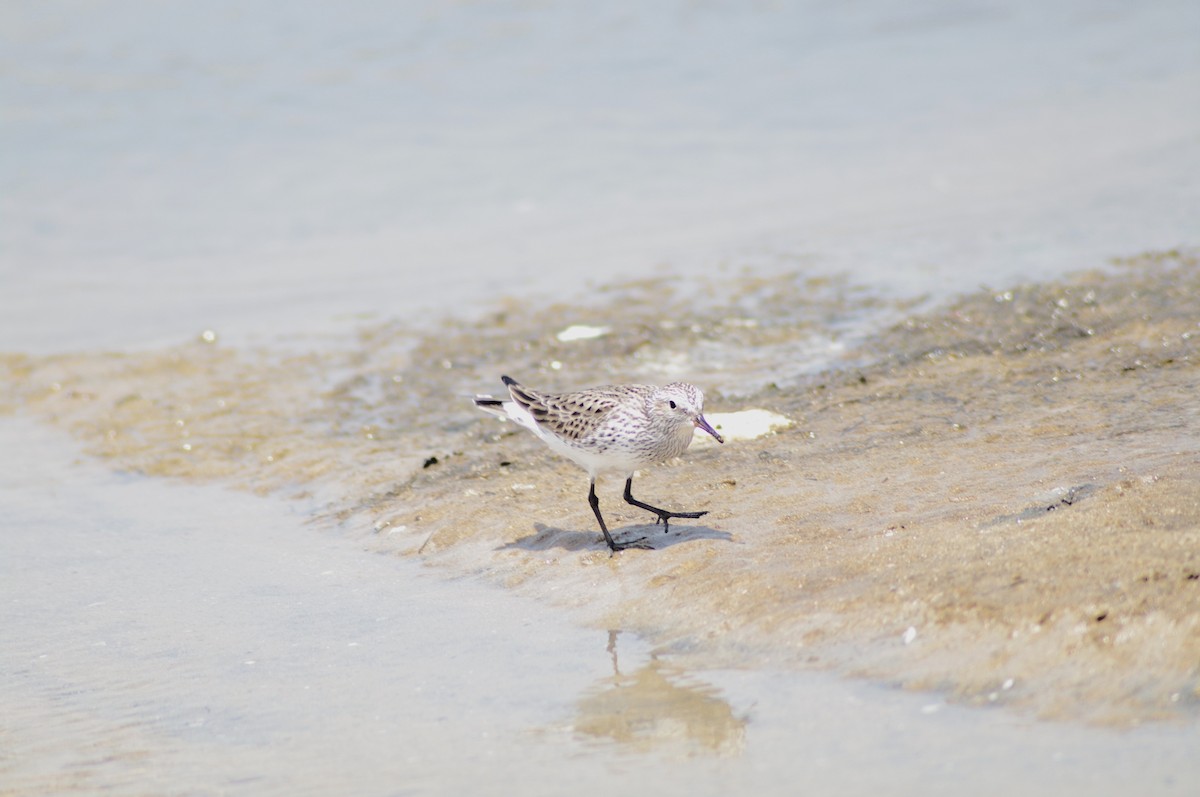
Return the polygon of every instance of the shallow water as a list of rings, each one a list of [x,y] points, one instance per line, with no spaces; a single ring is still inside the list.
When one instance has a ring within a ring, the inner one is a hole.
[[[5,511],[0,536],[3,591],[0,780],[12,794],[141,793],[312,794],[351,790],[358,794],[557,793],[606,794],[632,784],[666,794],[742,791],[779,795],[805,789],[846,793],[952,794],[969,786],[987,793],[1059,794],[1064,787],[1098,794],[1187,793],[1196,774],[1194,731],[1168,726],[1123,733],[1033,722],[1003,712],[967,710],[936,699],[813,673],[753,669],[688,671],[624,633],[583,630],[552,609],[471,581],[438,579],[408,561],[366,553],[354,542],[307,526],[300,504],[116,473],[80,458],[60,434],[11,418],[0,424],[5,457],[0,482]]]
[[[178,11],[138,0],[56,1],[0,9],[0,86],[8,111],[0,136],[0,269],[8,299],[0,324],[5,349],[27,352],[173,344],[211,328],[233,343],[299,341],[353,330],[362,320],[423,319],[488,308],[499,296],[572,300],[591,286],[659,274],[678,284],[739,271],[844,276],[893,296],[949,295],[1097,266],[1109,257],[1195,243],[1198,104],[1200,10],[1189,0],[1098,7],[1094,2],[783,4],[606,3],[594,8],[570,4],[342,3],[335,14],[312,0],[259,10],[220,0]]]

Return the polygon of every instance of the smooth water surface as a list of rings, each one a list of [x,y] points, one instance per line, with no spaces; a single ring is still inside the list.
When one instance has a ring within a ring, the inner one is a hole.
[[[204,330],[280,341],[350,328],[361,318],[436,317],[508,296],[573,298],[591,286],[653,273],[679,280],[749,266],[762,273],[842,274],[891,295],[949,294],[1101,264],[1108,257],[1195,243],[1200,117],[1200,6],[1183,0],[1136,4],[997,2],[715,4],[673,3],[341,3],[298,2],[272,6],[59,1],[7,5],[0,13],[0,276],[5,286],[0,347],[21,351],[153,345],[190,338]]]

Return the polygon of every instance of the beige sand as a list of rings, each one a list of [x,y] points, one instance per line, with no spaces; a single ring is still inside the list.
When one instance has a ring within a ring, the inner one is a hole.
[[[487,578],[573,609],[583,622],[640,633],[684,667],[820,667],[950,694],[964,701],[1012,705],[1041,716],[1125,725],[1197,714],[1200,692],[1200,270],[1190,254],[1168,252],[1064,283],[984,292],[921,316],[865,299],[849,286],[746,279],[705,296],[673,296],[660,284],[620,286],[586,307],[510,308],[478,323],[449,323],[434,336],[394,327],[366,330],[357,349],[300,355],[239,351],[197,341],[171,351],[121,355],[7,356],[4,403],[67,426],[118,467],[181,477],[230,480],[253,489],[318,495],[329,503],[328,515],[378,549],[419,556],[450,572]],[[602,506],[621,535],[648,534],[659,549],[608,556],[585,501],[587,477],[520,430],[472,411],[464,394],[497,386],[502,371],[549,390],[627,378],[665,381],[681,369],[709,390],[712,411],[759,407],[789,416],[795,425],[761,439],[698,449],[637,479],[642,500],[712,513],[665,536],[619,499],[619,480],[600,484]],[[877,311],[904,319],[886,333],[850,347],[846,358],[867,364],[807,376],[800,362],[807,343],[845,313]],[[554,336],[573,322],[612,327],[612,334],[562,342]]]

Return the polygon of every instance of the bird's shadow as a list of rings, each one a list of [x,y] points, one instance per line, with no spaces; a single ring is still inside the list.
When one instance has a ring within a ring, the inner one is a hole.
[[[732,534],[705,526],[690,526],[671,524],[669,532],[664,533],[662,525],[648,524],[639,524],[616,529],[611,532],[616,543],[628,543],[643,538],[655,551],[690,541],[706,539],[733,541]],[[496,550],[520,549],[530,551],[542,551],[559,548],[569,551],[607,548],[600,531],[575,531],[534,523],[534,533],[500,546]]]

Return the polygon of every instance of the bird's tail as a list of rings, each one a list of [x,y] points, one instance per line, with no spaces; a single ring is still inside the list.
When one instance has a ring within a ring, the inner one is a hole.
[[[474,402],[476,406],[485,411],[504,417],[508,417],[507,413],[504,407],[504,401],[490,396],[481,396],[474,397]]]
[[[527,391],[509,377],[505,376],[501,378],[509,388],[511,398],[498,399],[488,395],[476,395],[473,400],[478,408],[503,418],[511,420],[541,436],[542,433],[529,408],[523,404],[522,400],[537,401],[536,397],[532,395],[526,395]],[[540,411],[544,413],[545,409],[539,404]]]

